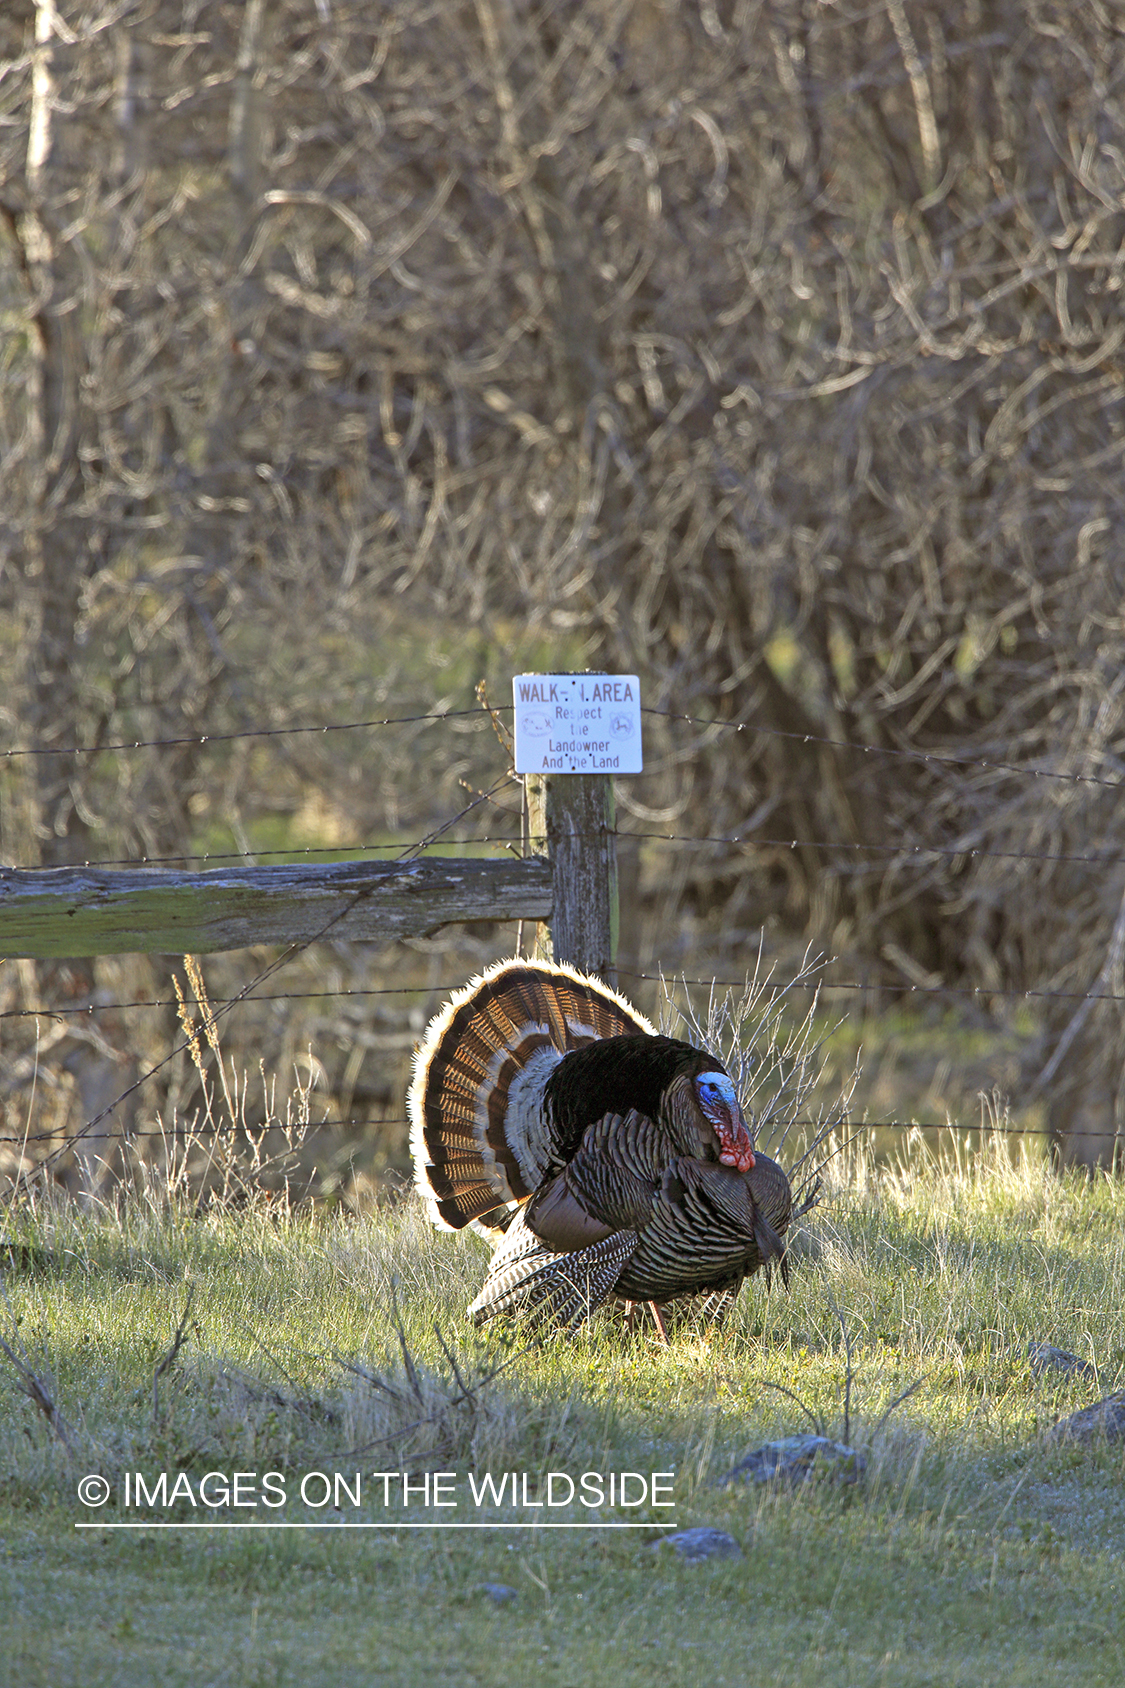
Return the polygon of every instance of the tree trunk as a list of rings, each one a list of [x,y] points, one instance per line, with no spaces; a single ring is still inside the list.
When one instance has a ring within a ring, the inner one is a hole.
[[[43,867],[73,866],[88,859],[91,827],[82,797],[84,757],[77,748],[85,726],[81,681],[83,658],[78,639],[82,594],[90,572],[90,535],[82,518],[70,512],[81,493],[82,378],[85,370],[81,325],[82,276],[70,245],[59,239],[52,211],[52,168],[59,148],[57,88],[69,49],[57,33],[57,14],[51,0],[41,0],[36,11],[36,60],[27,159],[27,205],[15,228],[31,302],[31,353],[28,398],[29,432],[33,441],[31,495],[24,529],[29,719],[32,741],[41,753],[35,756],[36,831]],[[74,1080],[83,1121],[99,1115],[130,1082],[136,1064],[90,1019],[91,1038],[73,1038],[62,1062]],[[38,987],[45,1003],[65,1001],[67,1007],[96,1006],[95,966],[90,957],[54,961],[39,971]],[[91,1198],[103,1184],[107,1160],[99,1143],[81,1139],[76,1148],[82,1192]],[[122,1130],[129,1121],[125,1109],[110,1118]]]

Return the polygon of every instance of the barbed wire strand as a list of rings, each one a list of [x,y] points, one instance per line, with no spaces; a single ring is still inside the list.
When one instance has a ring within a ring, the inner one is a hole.
[[[339,1118],[293,1122],[265,1121],[260,1124],[201,1123],[194,1125],[87,1133],[87,1140],[121,1140],[125,1145],[137,1139],[179,1137],[246,1135],[256,1137],[271,1131],[317,1130],[342,1127],[358,1129],[368,1126],[403,1126],[411,1123],[404,1115],[365,1119]],[[968,1125],[955,1121],[860,1121],[847,1141],[853,1141],[867,1131],[947,1131],[1009,1136],[1052,1136],[1050,1128],[1009,1126],[985,1124]],[[58,1130],[36,1134],[0,1135],[0,1144],[19,1144],[51,1141],[61,1136]],[[787,1129],[822,1129],[821,1123],[810,1120],[787,1121]],[[834,1129],[852,1130],[853,1122],[843,1121]],[[63,1152],[72,1145],[74,1138],[67,1138],[61,1146]]]
[[[758,725],[754,723],[693,717],[676,711],[642,707],[641,713],[684,722],[698,726],[759,734],[764,736],[827,746],[839,752],[896,757],[957,767],[975,767],[1042,779],[1055,779],[1068,783],[1091,784],[1112,789],[1125,789],[1125,779],[1109,779],[1098,776],[1027,767],[989,758],[969,756],[963,757],[942,753],[832,739],[826,736]]]
[[[943,845],[748,837],[740,834],[700,835],[615,830],[609,835],[618,840],[650,841],[692,846],[724,845],[747,849],[762,848],[832,852],[867,851],[881,856],[898,857],[908,866],[914,858],[991,859],[1047,863],[1074,863],[1104,866],[1125,866],[1125,856],[1100,852],[1056,852],[989,849],[973,845]],[[156,867],[176,863],[190,865],[224,861],[250,861],[265,857],[298,857],[331,856],[335,860],[361,860],[370,853],[426,847],[425,839],[340,846],[297,846],[150,857],[89,859],[65,869],[9,869],[15,872],[65,872],[84,869]],[[523,842],[516,834],[483,834],[472,837],[448,841],[452,848],[484,844],[502,844],[513,850]],[[604,839],[607,834],[599,829],[570,832],[567,837]]]
[[[867,992],[884,988],[900,994],[951,996],[1012,1000],[1108,1001],[1123,1002],[1125,997],[1111,992],[1056,991],[1037,989],[914,983],[824,979],[798,988],[817,989],[823,994],[838,991]],[[255,1003],[410,995],[449,994],[464,987],[464,979],[431,985],[412,984],[390,987],[357,987],[300,990],[254,995]],[[179,1006],[177,997],[85,1004],[74,1007],[39,1007],[0,1011],[0,1019],[64,1019],[115,1011],[158,1009]],[[744,991],[749,979],[698,978],[675,976],[683,984]],[[618,966],[617,973],[631,979],[659,983],[667,976]],[[218,998],[209,999],[216,1008],[235,1004],[242,997]],[[202,1006],[197,998],[185,997],[187,1005]]]
[[[776,848],[790,850],[819,850],[827,852],[864,851],[908,860],[914,857],[937,857],[953,859],[993,859],[1053,863],[1082,863],[1104,866],[1125,866],[1125,856],[1099,853],[1039,852],[983,848],[971,845],[948,845],[860,842],[747,837],[736,835],[680,835],[652,832],[618,832],[615,837],[701,845],[731,845],[743,848]],[[574,836],[596,836],[591,833]]]
[[[1018,776],[1119,789],[1125,788],[1125,779],[1027,767],[987,757],[957,755],[892,746],[863,744],[748,722],[695,716],[679,711],[642,706],[641,714],[720,731],[746,732],[808,744],[820,744],[839,752],[892,757],[961,768],[977,768],[1010,773]],[[121,740],[92,745],[10,747],[0,753],[0,758],[64,755],[96,755],[108,752],[126,752],[142,748],[169,748],[190,744],[226,743],[253,738],[317,735],[480,716],[487,719],[501,711],[508,712],[515,706],[507,704],[466,709],[423,713],[404,717],[383,716],[348,722],[298,726],[251,728],[233,732],[185,734],[166,738]]]
[[[84,869],[159,867],[179,863],[188,865],[227,861],[253,861],[265,857],[308,857],[331,856],[334,861],[361,860],[368,854],[378,851],[401,851],[422,846],[426,840],[400,840],[394,842],[323,846],[291,846],[223,851],[205,851],[198,854],[186,853],[163,856],[139,856],[122,858],[88,859],[64,869],[14,869],[9,871],[42,872],[65,872]],[[451,847],[459,848],[483,843],[516,846],[521,842],[518,834],[484,835],[447,841]],[[290,861],[281,865],[298,865]]]
[[[1023,989],[982,986],[959,986],[942,984],[922,984],[904,981],[889,985],[880,981],[831,980],[825,979],[815,984],[804,984],[797,988],[816,989],[822,994],[834,991],[870,992],[881,988],[904,994],[983,997],[1017,1000],[1029,999],[1124,1002],[1125,997],[1111,992],[1051,991],[1028,988]],[[747,988],[748,979],[689,978],[676,974],[675,979],[683,984],[737,990]],[[665,976],[619,967],[617,972],[630,978],[660,983]]]
[[[86,745],[12,747],[0,752],[2,759],[62,755],[97,755],[109,752],[124,752],[142,748],[161,748],[231,742],[248,739],[307,735],[311,736],[405,724],[443,721],[487,714],[482,708],[475,707],[470,709],[430,712],[401,717],[378,717],[348,722],[298,726],[252,728],[229,732],[181,735],[165,738],[125,740]]]

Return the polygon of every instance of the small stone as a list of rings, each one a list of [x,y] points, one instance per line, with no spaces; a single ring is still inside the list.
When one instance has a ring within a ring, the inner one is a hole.
[[[702,1526],[683,1530],[679,1530],[654,1544],[655,1548],[670,1547],[682,1558],[691,1564],[710,1558],[734,1559],[742,1557],[742,1550],[737,1540],[726,1532],[710,1527]]]
[[[859,1450],[818,1435],[800,1434],[769,1443],[745,1456],[722,1481],[725,1485],[736,1480],[762,1483],[772,1481],[794,1485],[805,1482],[815,1469],[849,1483],[857,1482],[866,1470],[866,1458]]]
[[[1108,1441],[1125,1440],[1125,1391],[1114,1394],[1062,1420],[1047,1433],[1046,1440],[1050,1445],[1072,1441],[1089,1442],[1103,1437]]]
[[[1032,1340],[1028,1342],[1028,1356],[1033,1377],[1039,1378],[1047,1371],[1055,1371],[1067,1376],[1081,1376],[1096,1379],[1096,1369],[1091,1363],[1049,1343]]]
[[[486,1582],[480,1586],[480,1590],[495,1604],[499,1606],[517,1598],[517,1589],[501,1583]]]

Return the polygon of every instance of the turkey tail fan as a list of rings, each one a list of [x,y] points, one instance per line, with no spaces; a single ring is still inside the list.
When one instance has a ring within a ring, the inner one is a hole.
[[[512,1210],[537,1188],[551,1160],[550,1128],[541,1106],[547,1078],[566,1052],[608,1037],[655,1030],[643,1016],[607,985],[564,964],[510,960],[494,965],[455,994],[431,1022],[415,1058],[415,1074],[407,1097],[416,1185],[429,1206],[432,1221],[441,1228],[458,1229],[474,1221],[494,1230],[503,1230]]]

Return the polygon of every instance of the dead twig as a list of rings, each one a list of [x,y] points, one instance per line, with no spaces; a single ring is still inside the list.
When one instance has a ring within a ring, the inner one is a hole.
[[[840,1326],[845,1349],[846,1368],[844,1402],[844,1418],[842,1440],[846,1445],[849,1441],[851,1392],[854,1376],[854,1370],[852,1362],[852,1346],[846,1323],[833,1294],[830,1289],[828,1295],[829,1303]]]
[[[174,1363],[186,1339],[187,1327],[195,1292],[195,1285],[190,1285],[188,1291],[181,1317],[173,1336],[172,1345],[154,1369],[153,1378],[153,1420],[158,1420],[160,1415],[159,1400],[159,1381],[169,1370]]]
[[[811,1422],[818,1436],[826,1437],[826,1430],[823,1420],[796,1393],[785,1386],[770,1380],[760,1378],[756,1380],[763,1388],[771,1389],[785,1396],[796,1404]]]
[[[883,1413],[874,1428],[872,1435],[872,1440],[879,1435],[894,1410],[917,1391],[928,1378],[930,1373],[926,1373],[893,1399]]]
[[[479,703],[488,712],[493,728],[502,747],[510,759],[514,758],[514,737],[500,717],[497,710],[489,701],[486,681],[482,678],[475,687],[475,694]]]
[[[76,1446],[71,1432],[43,1378],[35,1372],[27,1362],[4,1338],[0,1336],[0,1351],[6,1356],[16,1375],[17,1386],[33,1403],[43,1415],[57,1439],[63,1444],[71,1456],[76,1455]]]

